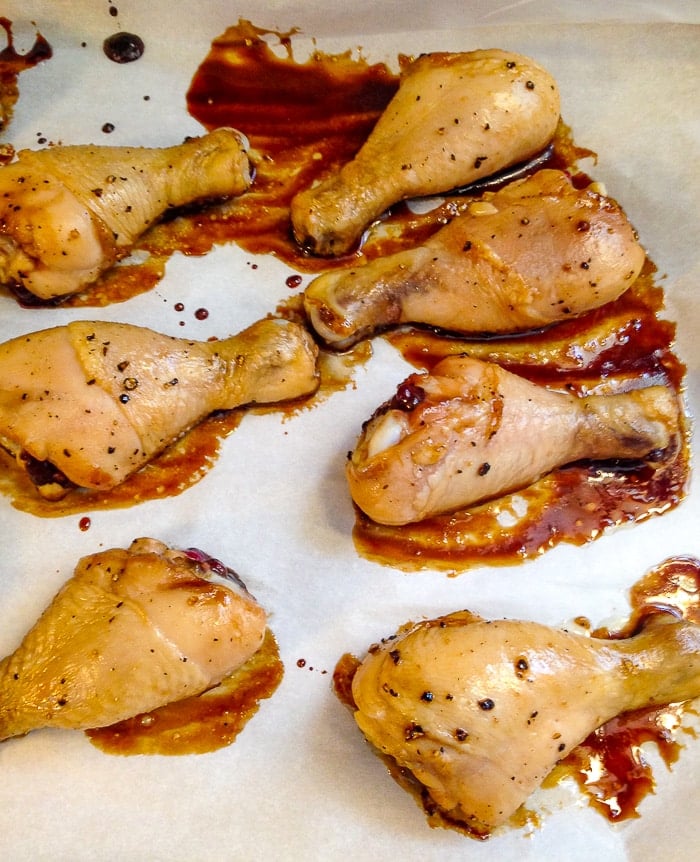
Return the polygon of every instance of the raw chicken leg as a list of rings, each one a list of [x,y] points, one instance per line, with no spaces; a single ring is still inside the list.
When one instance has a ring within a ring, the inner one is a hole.
[[[604,640],[570,633],[532,622],[504,620],[487,621],[465,611],[404,627],[397,635],[372,648],[354,676],[352,687],[358,725],[372,745],[412,772],[444,814],[482,836],[506,821],[541,783],[557,762],[601,725],[618,714],[641,707],[688,700],[700,696],[700,627],[668,616],[654,618],[641,633],[624,640]]]
[[[658,385],[621,394],[578,396],[536,385],[494,364],[462,356],[444,358],[430,373],[414,373],[398,387],[396,396],[379,409],[365,425],[357,445],[347,464],[347,476],[353,501],[377,523],[396,525],[418,521],[438,513],[452,511],[525,486],[556,467],[581,459],[638,459],[669,446],[680,429],[680,405],[671,389]]]
[[[0,283],[18,285],[41,298],[49,299],[73,293],[97,279],[100,274],[129,253],[135,241],[168,209],[213,198],[239,195],[248,188],[251,179],[245,139],[236,130],[223,128],[176,146],[158,149],[82,145],[18,152],[18,160],[0,169]]]
[[[305,291],[305,311],[318,334],[333,347],[342,348],[389,325],[409,322],[421,323],[470,334],[515,332],[539,328],[600,306],[617,298],[635,281],[644,263],[645,253],[625,215],[615,202],[592,189],[576,190],[562,171],[542,170],[527,179],[517,181],[473,204],[420,246],[377,259],[359,267],[325,273],[312,281]]]
[[[551,140],[559,119],[560,105],[557,85],[551,75],[527,57],[496,49],[462,53],[432,53],[422,55],[406,69],[396,93],[355,158],[326,179],[295,197],[290,210],[295,238],[304,249],[322,256],[338,256],[352,249],[367,226],[393,204],[406,198],[443,193],[525,160],[540,152]]]
[[[220,341],[198,342],[166,336],[142,327],[116,323],[82,321],[22,336],[0,345],[0,443],[22,460],[49,461],[75,485],[105,489],[117,485],[208,414],[257,402],[270,403],[293,399],[313,392],[318,384],[316,365],[317,348],[308,333],[296,323],[275,319],[260,320],[236,336]],[[44,488],[46,496],[64,494],[60,484]]]
[[[128,550],[112,549],[80,559],[72,579],[67,582],[15,652],[0,663],[0,739],[25,734],[40,727],[89,728],[105,726],[212,688],[249,659],[262,644],[266,627],[266,613],[233,577],[224,584],[211,580],[209,570],[186,552],[171,550],[155,539],[136,539]]]

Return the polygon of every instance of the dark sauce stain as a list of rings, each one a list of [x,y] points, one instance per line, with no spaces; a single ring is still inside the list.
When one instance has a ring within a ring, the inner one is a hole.
[[[146,49],[143,41],[138,35],[131,33],[122,31],[111,35],[104,40],[103,45],[103,52],[111,61],[121,64],[130,63],[140,59]]]
[[[0,16],[0,26],[6,32],[7,44],[0,52],[0,132],[11,122],[15,104],[19,98],[18,77],[21,72],[32,67],[52,57],[53,52],[49,43],[41,34],[37,34],[35,41],[31,49],[23,54],[18,52],[15,47],[11,21],[4,16]]]
[[[640,748],[645,743],[654,744],[668,769],[678,760],[683,746],[675,739],[680,730],[694,737],[693,729],[682,726],[685,713],[695,714],[691,701],[647,708],[621,714],[597,729],[559,763],[543,783],[543,787],[552,787],[566,778],[574,778],[589,805],[614,823],[637,817],[639,805],[647,795],[654,792],[655,784],[652,768]],[[619,630],[597,629],[589,633],[591,637],[610,639],[630,637],[639,632],[652,615],[672,613],[700,625],[700,560],[687,556],[671,557],[651,570],[632,587],[630,595],[632,609],[628,622]],[[431,826],[453,829],[477,839],[489,838],[489,833],[474,832],[439,808],[426,789],[407,769],[399,767],[394,760],[378,753],[388,767],[393,778],[412,795],[424,810]],[[361,662],[354,656],[345,653],[338,662],[333,673],[334,693],[341,703],[353,711],[357,708],[352,693],[352,680]],[[527,809],[526,803],[511,818],[510,827],[539,824],[539,815]]]
[[[302,272],[328,268],[328,262],[308,257],[292,239],[288,207],[293,196],[313,182],[316,178],[350,159],[359,149],[396,90],[399,79],[383,64],[371,65],[361,58],[353,58],[350,53],[330,55],[317,51],[302,63],[294,59],[291,41],[293,33],[274,33],[243,20],[216,39],[193,79],[187,95],[188,111],[208,129],[229,124],[246,133],[256,154],[256,177],[252,190],[239,201],[234,221],[222,229],[235,231],[238,244],[255,253],[272,253]],[[274,52],[264,37],[275,36],[283,50],[283,57]]]

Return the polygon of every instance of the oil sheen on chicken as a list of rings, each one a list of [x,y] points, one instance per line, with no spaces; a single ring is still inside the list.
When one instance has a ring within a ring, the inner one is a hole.
[[[248,660],[261,646],[266,628],[266,612],[236,580],[213,581],[209,569],[186,552],[172,550],[157,540],[144,538],[135,540],[127,550],[113,549],[85,557],[78,562],[74,576],[66,583],[14,653],[0,662],[0,739],[21,735],[42,727],[82,729],[104,726],[212,688]]]
[[[119,484],[208,414],[249,404],[286,401],[312,393],[318,387],[317,347],[302,326],[278,318],[258,321],[236,336],[218,341],[200,342],[167,336],[139,326],[97,321],[80,321],[22,336],[0,345],[0,443],[22,462],[27,455],[39,462],[50,462],[69,480],[80,487],[106,489]],[[50,485],[43,489],[45,496],[61,495],[61,488]]]
[[[602,640],[531,622],[507,620],[486,621],[466,611],[403,627],[396,635],[371,648],[354,676],[352,687],[357,725],[372,744],[414,775],[446,816],[482,837],[506,822],[528,798],[559,761],[598,727],[618,714],[638,708],[687,700],[700,695],[700,627],[667,615],[655,617],[639,634],[623,640]]]
[[[525,56],[497,49],[458,53],[430,53],[422,55],[405,69],[396,93],[356,156],[339,170],[296,196],[291,203],[292,228],[299,244],[308,251],[323,256],[339,256],[355,247],[365,229],[391,205],[406,198],[438,194],[470,183],[536,155],[552,140],[559,118],[560,104],[557,83],[546,70]]]
[[[601,306],[616,299],[636,281],[646,257],[633,228],[617,203],[593,186],[577,190],[562,171],[545,169],[476,200],[423,244],[346,269],[327,272],[314,279],[305,290],[305,310],[315,330],[330,346],[343,349],[360,339],[389,326],[404,323],[421,323],[467,334],[520,332],[544,327]]]
[[[396,396],[379,408],[365,426],[345,468],[352,498],[367,515],[380,524],[397,525],[419,521],[429,516],[469,506],[526,486],[553,469],[581,459],[639,459],[677,443],[681,416],[678,396],[662,384],[618,394],[578,396],[537,385],[496,365],[462,355],[442,359],[430,373],[414,373],[398,386]]]
[[[100,274],[129,253],[137,239],[169,209],[200,201],[240,195],[252,182],[245,138],[234,129],[219,129],[168,148],[112,147],[85,145],[58,147],[36,151],[21,150],[16,161],[0,169],[0,283],[19,286],[45,300],[72,294],[96,280]]]

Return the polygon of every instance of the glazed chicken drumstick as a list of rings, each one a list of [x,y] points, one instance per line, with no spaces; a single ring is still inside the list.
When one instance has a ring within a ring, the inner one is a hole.
[[[208,414],[254,403],[272,403],[294,399],[312,393],[318,386],[316,363],[317,349],[309,334],[299,324],[277,319],[258,321],[242,332],[222,341],[197,342],[163,335],[146,328],[119,323],[80,321],[18,337],[0,346],[0,443],[24,464],[48,462],[75,485],[103,490],[117,485]],[[46,497],[64,494],[60,481],[39,489]]]
[[[524,180],[518,180],[476,202],[419,246],[372,260],[365,265],[321,274],[308,285],[304,299],[306,313],[315,330],[329,345],[342,349],[388,326],[403,323],[421,323],[467,334],[510,333],[540,328],[600,306],[619,297],[637,278],[646,257],[633,229],[618,204],[591,188],[576,190],[563,172],[545,169]]]
[[[0,283],[21,287],[45,300],[74,293],[97,279],[99,275],[130,252],[135,241],[169,209],[209,199],[241,195],[252,182],[245,138],[233,129],[222,128],[174,147],[157,148],[75,145],[34,151],[21,150],[16,161],[0,169]]]
[[[640,459],[675,442],[680,429],[680,408],[676,394],[662,384],[618,394],[578,396],[537,385],[496,365],[461,355],[440,360],[431,373],[415,373],[400,384],[394,397],[376,411],[364,427],[346,468],[351,495],[358,507],[379,524],[397,525],[419,521],[435,514],[448,512],[525,487],[555,468],[580,459]]]
[[[354,675],[352,686],[356,721],[370,743],[413,774],[445,815],[482,837],[503,823],[522,805],[559,761],[602,724],[621,713],[643,707],[689,700],[700,695],[700,627],[667,615],[654,617],[639,634],[621,640],[605,640],[567,632],[532,622],[508,620],[486,621],[466,611],[403,627],[397,635],[372,648]]]
[[[207,555],[174,550],[155,540],[144,538],[135,540],[127,550],[113,549],[81,558],[72,578],[66,583],[14,653],[0,662],[0,740],[20,735],[42,727],[81,729],[105,726],[210,689],[246,662],[261,646],[266,628],[266,613],[234,576],[218,581],[197,558]]]
[[[292,227],[298,243],[308,251],[321,256],[338,256],[354,248],[366,228],[391,205],[408,198],[447,192],[526,160],[542,151],[552,139],[559,119],[560,107],[557,84],[549,73],[527,57],[496,49],[459,53],[433,53],[421,55],[403,73],[398,90],[355,158],[335,173],[294,197],[291,207]]]

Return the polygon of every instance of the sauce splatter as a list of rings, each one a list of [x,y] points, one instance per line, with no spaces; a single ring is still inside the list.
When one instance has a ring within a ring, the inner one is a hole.
[[[680,755],[683,748],[676,738],[681,729],[693,736],[693,729],[683,727],[683,714],[693,712],[691,701],[640,709],[619,715],[594,731],[561,761],[543,783],[543,787],[552,787],[567,777],[574,778],[591,806],[611,821],[617,822],[637,817],[639,803],[656,788],[652,769],[641,748],[645,742],[655,745],[664,763],[670,768]],[[647,573],[630,589],[631,613],[625,625],[615,632],[602,627],[589,632],[591,637],[609,639],[633,637],[653,615],[669,613],[700,625],[700,560],[685,555],[667,559]],[[431,826],[455,829],[475,838],[484,839],[488,834],[475,834],[440,810],[427,791],[408,770],[398,767],[394,760],[381,755],[394,779],[413,796],[425,811]],[[333,673],[333,689],[340,702],[354,712],[356,708],[352,693],[352,680],[361,662],[354,656],[345,653],[338,662]],[[540,817],[524,805],[513,817],[510,826],[538,825]],[[589,628],[588,621],[579,617],[582,628]]]
[[[37,34],[34,44],[30,50],[23,54],[18,52],[15,48],[11,21],[5,17],[0,16],[0,26],[5,32],[7,39],[7,44],[0,52],[0,132],[11,122],[15,105],[19,97],[18,77],[21,72],[35,66],[39,63],[51,58],[53,53],[51,46],[43,36]]]
[[[103,728],[85,731],[92,744],[106,753],[124,755],[144,754],[177,755],[206,753],[230,745],[257,711],[261,700],[271,697],[281,682],[284,670],[273,633],[268,629],[262,646],[246,663],[214,688],[200,695],[182,700]]]

